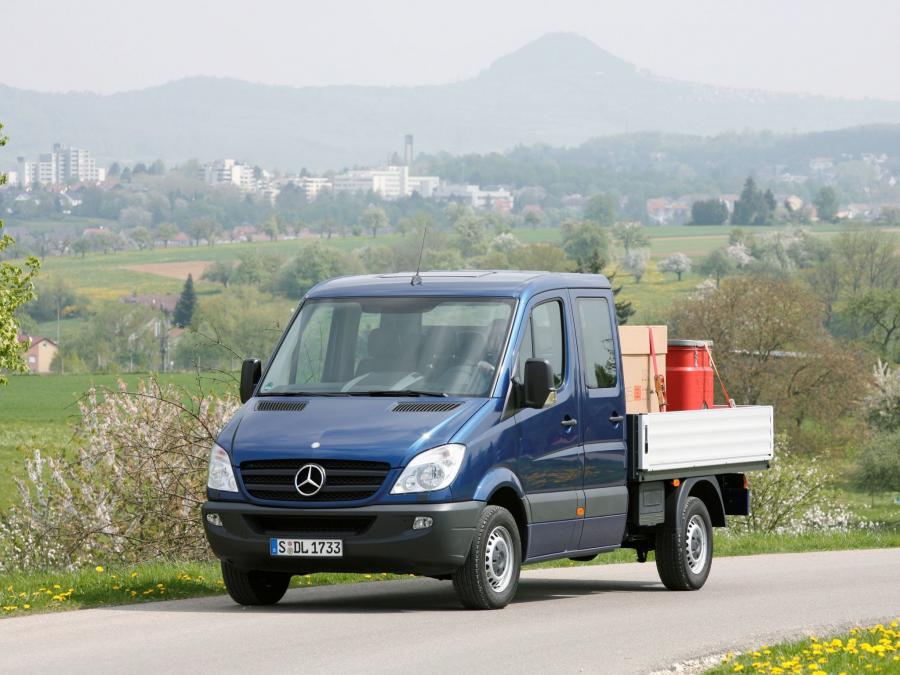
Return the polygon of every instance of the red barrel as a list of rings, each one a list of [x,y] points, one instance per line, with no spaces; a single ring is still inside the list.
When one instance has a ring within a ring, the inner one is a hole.
[[[712,341],[694,340],[669,340],[666,358],[666,378],[667,410],[672,411],[712,408],[714,404],[714,373],[707,348],[712,345]]]

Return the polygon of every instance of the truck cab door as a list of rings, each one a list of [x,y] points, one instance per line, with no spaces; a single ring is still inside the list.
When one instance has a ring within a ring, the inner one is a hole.
[[[525,558],[530,559],[574,549],[578,543],[580,520],[576,519],[576,512],[581,503],[583,457],[577,419],[578,408],[573,325],[565,290],[539,294],[527,306],[518,344],[508,406],[515,414],[519,446],[516,469],[525,491],[530,512],[528,542]],[[555,399],[540,409],[522,407],[521,385],[525,361],[530,358],[547,359],[551,364],[557,389]]]
[[[624,391],[614,305],[611,290],[570,290],[579,358],[580,408],[578,418],[582,436],[585,469],[584,474],[585,512],[579,548],[583,550],[621,545],[624,532],[628,501],[626,481],[626,435]]]

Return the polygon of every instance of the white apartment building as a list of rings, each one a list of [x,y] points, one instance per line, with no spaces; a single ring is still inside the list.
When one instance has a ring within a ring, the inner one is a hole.
[[[307,202],[313,202],[323,191],[326,192],[332,189],[331,179],[323,177],[315,177],[305,176],[294,181],[294,184],[303,192]]]
[[[478,185],[442,183],[436,189],[433,196],[439,199],[458,199],[466,203],[473,208],[496,210],[506,212],[511,211],[514,205],[514,196],[508,189],[501,187],[482,188]]]
[[[23,157],[18,157],[17,184],[24,189],[34,184],[45,186],[61,185],[71,182],[99,183],[105,181],[106,171],[96,166],[96,161],[87,150],[72,147],[64,148],[56,142],[51,153],[41,153],[36,161],[30,161]]]
[[[439,183],[438,177],[430,176],[409,176],[409,166],[401,165],[395,165],[376,169],[353,171],[333,177],[333,189],[335,193],[346,192],[372,192],[378,194],[384,199],[389,200],[407,197],[417,193],[424,197],[432,197]]]
[[[254,173],[254,168],[246,164],[240,163],[233,159],[222,159],[206,164],[201,170],[203,180],[211,186],[232,185],[243,190],[253,190],[257,187]]]

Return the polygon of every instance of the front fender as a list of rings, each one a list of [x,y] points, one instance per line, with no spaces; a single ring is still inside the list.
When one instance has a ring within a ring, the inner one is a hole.
[[[519,498],[524,498],[525,493],[519,478],[507,467],[498,466],[491,469],[484,475],[476,488],[473,499],[479,501],[487,501],[495,491],[503,487],[509,487],[513,489]]]

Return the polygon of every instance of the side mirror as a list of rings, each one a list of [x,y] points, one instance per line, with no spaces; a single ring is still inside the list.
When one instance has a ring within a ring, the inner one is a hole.
[[[524,370],[524,381],[525,407],[534,408],[543,408],[554,389],[553,384],[553,373],[550,361],[543,359],[532,358],[525,361]]]
[[[240,387],[240,399],[243,404],[252,397],[255,388],[261,377],[261,361],[258,359],[248,359],[243,361],[241,370]]]

